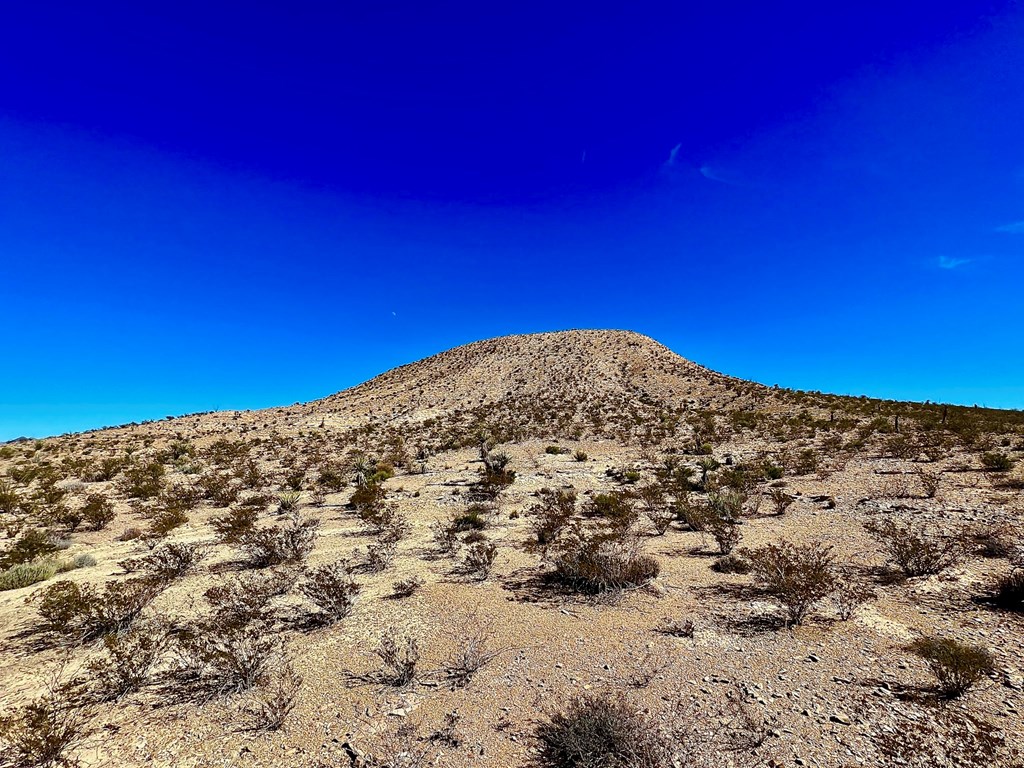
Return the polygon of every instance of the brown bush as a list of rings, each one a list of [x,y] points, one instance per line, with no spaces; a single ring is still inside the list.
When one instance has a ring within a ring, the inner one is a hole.
[[[217,624],[207,625],[179,638],[181,656],[190,672],[202,681],[206,687],[219,693],[233,693],[247,691],[267,683],[273,671],[284,660],[278,639],[261,623],[255,622],[250,624],[235,626]]]
[[[259,568],[283,564],[300,563],[304,561],[314,547],[320,523],[316,518],[303,521],[293,519],[283,526],[254,529],[241,536],[237,544],[252,566]]]
[[[237,627],[265,619],[267,607],[271,599],[287,592],[295,582],[297,575],[295,571],[284,569],[276,569],[263,572],[243,575],[210,588],[204,593],[204,597],[214,610],[213,620],[216,624],[228,627]]]
[[[335,623],[351,613],[362,587],[352,578],[351,569],[347,561],[341,560],[328,565],[319,566],[307,572],[305,580],[299,586],[299,591],[320,609],[323,623]]]
[[[600,694],[584,694],[550,716],[548,720],[538,725],[535,735],[538,745],[538,764],[546,768],[665,768],[671,765],[671,751],[661,736],[657,725],[620,695]]]
[[[0,570],[46,557],[60,551],[61,547],[45,529],[31,528],[22,533],[15,541],[7,551],[0,555]]]
[[[375,652],[382,662],[382,670],[381,677],[382,681],[395,686],[404,686],[415,680],[416,670],[420,656],[419,644],[416,638],[392,626],[382,634]]]
[[[253,531],[258,520],[259,512],[259,507],[248,505],[240,505],[231,508],[223,515],[213,517],[208,521],[216,533],[220,543],[235,543]]]
[[[303,682],[302,678],[294,669],[290,662],[284,661],[275,668],[261,687],[253,689],[250,700],[243,708],[243,712],[247,719],[250,729],[254,730],[275,731],[281,729],[287,718],[294,708]]]
[[[777,544],[771,544],[748,553],[754,579],[766,592],[776,598],[786,611],[789,625],[800,625],[811,609],[820,601],[834,592],[836,585],[836,580],[832,565],[833,559],[832,548],[818,544],[796,545],[785,540]]]
[[[28,599],[38,603],[38,610],[49,629],[71,639],[86,641],[112,634],[126,631],[140,614],[164,588],[164,584],[148,577],[116,582],[108,582],[101,591],[90,585],[80,585],[70,581],[62,580],[40,590]]]
[[[994,660],[991,654],[981,647],[962,643],[952,638],[924,637],[911,644],[907,649],[926,661],[937,682],[939,691],[944,697],[953,698],[961,696],[985,677],[994,672]]]
[[[643,584],[656,577],[661,569],[656,559],[643,553],[635,537],[616,533],[588,532],[577,525],[570,534],[561,538],[553,556],[556,579],[578,591],[594,593],[622,589]]]
[[[118,700],[128,694],[139,690],[148,682],[151,671],[168,645],[169,627],[158,621],[144,627],[135,626],[126,633],[110,635],[104,638],[106,656],[89,664],[89,670],[94,676],[94,686],[99,697],[104,700]]]
[[[577,497],[575,491],[570,489],[560,489],[542,488],[537,492],[538,502],[530,509],[531,527],[538,547],[545,548],[555,541],[559,533],[570,520],[575,512]]]
[[[966,550],[966,537],[962,535],[941,539],[922,526],[890,520],[868,522],[864,527],[880,543],[890,558],[906,576],[912,577],[936,574],[962,561]]]
[[[466,554],[464,563],[467,572],[473,575],[481,581],[487,578],[492,568],[496,558],[497,548],[493,542],[487,541],[478,541],[470,546]]]
[[[185,543],[166,543],[157,547],[147,555],[139,558],[132,558],[120,561],[119,566],[128,573],[141,572],[159,581],[169,581],[184,576],[206,557],[206,553],[196,545]]]
[[[0,741],[6,745],[0,753],[0,757],[6,764],[22,768],[52,768],[76,765],[67,754],[87,736],[88,711],[75,702],[66,687],[58,684],[56,680],[50,682],[46,693],[22,708],[0,718]]]

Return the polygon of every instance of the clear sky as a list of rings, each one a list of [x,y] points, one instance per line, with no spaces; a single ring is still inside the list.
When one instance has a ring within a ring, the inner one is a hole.
[[[203,410],[262,407],[315,399],[451,346],[503,334],[583,327],[635,329],[705,366],[768,384],[876,396],[1021,408],[1024,399],[1024,7],[1010,3],[477,3],[38,3],[6,4],[0,16],[0,306],[3,310],[0,439],[44,435]]]

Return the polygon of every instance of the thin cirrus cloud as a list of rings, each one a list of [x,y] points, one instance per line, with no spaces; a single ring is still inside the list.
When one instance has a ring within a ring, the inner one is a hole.
[[[945,270],[953,270],[966,265],[972,262],[973,259],[952,257],[943,255],[938,257],[938,268]]]
[[[998,226],[995,228],[995,232],[1017,234],[1024,234],[1024,220],[1022,220]]]

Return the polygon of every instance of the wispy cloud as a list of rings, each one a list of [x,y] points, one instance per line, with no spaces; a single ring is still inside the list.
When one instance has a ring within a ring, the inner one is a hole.
[[[953,270],[972,262],[973,259],[952,257],[943,255],[938,257],[938,268],[946,270]]]
[[[1001,225],[995,228],[996,232],[1016,234],[1024,234],[1024,220]]]
[[[681,142],[673,147],[670,151],[669,156],[664,165],[666,167],[670,167],[675,166],[678,160],[678,156],[682,146]]]
[[[745,186],[742,182],[724,170],[704,164],[699,169],[700,174],[705,178],[712,181],[733,186]]]

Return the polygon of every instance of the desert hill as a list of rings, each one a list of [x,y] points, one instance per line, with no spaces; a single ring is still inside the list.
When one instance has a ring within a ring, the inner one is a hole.
[[[82,766],[209,766],[570,768],[574,766],[1015,765],[1024,743],[1022,480],[1024,413],[770,389],[710,371],[640,334],[623,331],[567,331],[478,341],[399,368],[321,400],[274,409],[207,413],[0,446],[0,768],[75,761]],[[558,744],[611,744],[619,762],[571,762]],[[598,738],[587,729],[596,721],[610,728]]]

